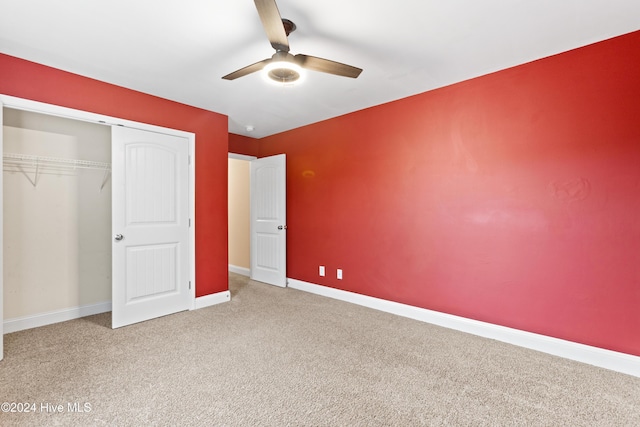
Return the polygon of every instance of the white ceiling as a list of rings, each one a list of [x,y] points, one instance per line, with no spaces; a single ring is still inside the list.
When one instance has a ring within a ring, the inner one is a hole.
[[[0,52],[23,58],[187,104],[228,115],[230,132],[256,137],[262,137],[422,92],[640,29],[640,0],[277,0],[281,16],[295,22],[298,28],[289,38],[291,52],[317,56],[353,65],[365,69],[357,80],[309,71],[304,83],[292,88],[282,88],[266,83],[258,72],[233,81],[221,80],[222,76],[242,67],[270,57],[274,52],[267,40],[253,2],[249,0],[62,0],[0,0]],[[246,132],[247,125],[255,126],[254,132]]]

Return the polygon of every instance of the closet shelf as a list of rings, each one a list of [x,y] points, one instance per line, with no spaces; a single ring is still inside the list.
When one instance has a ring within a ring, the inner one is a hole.
[[[26,176],[34,187],[37,187],[38,177],[42,169],[62,171],[84,169],[91,169],[105,171],[100,189],[103,189],[111,174],[111,164],[102,162],[63,158],[41,156],[25,154],[9,153],[3,153],[3,165],[11,167],[15,167]],[[27,174],[23,167],[25,166],[35,170],[35,175],[33,180]]]
[[[108,163],[73,159],[50,157],[32,155],[11,153],[3,153],[3,161],[5,164],[18,165],[40,166],[67,167],[73,169],[91,169],[110,170],[112,166]]]

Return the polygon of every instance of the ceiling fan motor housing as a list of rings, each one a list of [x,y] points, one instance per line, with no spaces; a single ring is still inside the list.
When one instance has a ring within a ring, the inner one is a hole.
[[[271,63],[266,68],[267,74],[270,79],[282,83],[291,83],[296,81],[300,78],[299,65],[295,63],[293,55],[283,51],[277,51],[272,57]]]

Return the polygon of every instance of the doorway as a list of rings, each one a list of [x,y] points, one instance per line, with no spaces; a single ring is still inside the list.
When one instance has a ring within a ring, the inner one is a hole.
[[[257,157],[229,153],[228,158],[228,239],[229,271],[249,277],[251,272],[250,267],[250,162]]]
[[[286,155],[282,154],[260,158],[229,153],[228,168],[228,201],[229,211],[228,234],[229,271],[248,276],[255,280],[286,288]]]

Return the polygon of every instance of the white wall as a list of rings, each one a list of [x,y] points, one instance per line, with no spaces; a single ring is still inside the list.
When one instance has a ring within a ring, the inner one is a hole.
[[[4,180],[4,243],[4,320],[110,301],[111,297],[111,180],[100,190],[104,172],[92,170],[60,171],[42,170],[35,187],[23,173],[13,167],[3,172]],[[4,153],[18,153],[96,161],[110,163],[111,143],[110,127],[16,110],[4,109]],[[35,168],[26,168],[25,172],[33,181]]]

